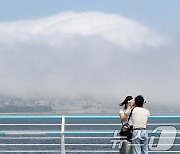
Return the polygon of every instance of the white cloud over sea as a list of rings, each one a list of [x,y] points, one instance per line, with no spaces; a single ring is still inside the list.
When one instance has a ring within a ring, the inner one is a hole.
[[[163,102],[163,95],[168,94],[168,90],[164,90],[163,86],[168,86],[167,80],[173,76],[164,77],[164,70],[163,58],[159,59],[161,54],[165,55],[164,60],[168,58],[168,50],[166,46],[167,38],[143,25],[137,22],[119,15],[99,12],[84,12],[80,13],[74,12],[65,12],[56,15],[39,19],[25,20],[10,22],[6,22],[0,23],[0,93],[16,96],[42,96],[47,97],[70,96],[86,95],[103,97],[104,96],[117,97],[129,94],[135,95],[140,93],[151,96],[155,99],[159,91],[159,100]],[[169,66],[165,69],[173,70]]]
[[[24,42],[29,41],[31,42],[36,41],[44,43],[51,45],[59,45],[63,42],[78,36],[82,37],[91,36],[95,37],[99,37],[109,42],[123,47],[133,49],[131,48],[136,48],[141,47],[145,45],[149,46],[156,47],[162,44],[164,40],[161,36],[135,21],[126,18],[119,15],[102,13],[100,12],[88,12],[82,13],[70,12],[66,12],[68,13],[63,13],[53,16],[37,20],[29,20],[13,22],[1,23],[0,26],[0,30],[1,34],[0,41],[4,43]]]

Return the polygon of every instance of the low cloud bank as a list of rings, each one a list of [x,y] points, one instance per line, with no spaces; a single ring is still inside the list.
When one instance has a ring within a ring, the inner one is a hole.
[[[53,16],[40,19],[0,23],[0,93],[14,96],[31,97],[35,96],[48,97],[75,96],[82,96],[84,95],[100,97],[118,97],[130,94],[135,95],[141,93],[156,98],[157,92],[164,89],[158,87],[165,84],[167,79],[164,79],[162,71],[163,65],[159,65],[159,61],[157,57],[160,56],[161,50],[166,49],[164,46],[168,40],[161,35],[135,21],[126,18],[116,14],[110,14],[99,12],[86,12],[82,13],[72,12],[65,12]],[[160,100],[164,100],[160,94]],[[156,81],[163,77],[159,82]],[[168,54],[164,58],[165,60],[168,56]],[[167,92],[162,93],[167,95]]]

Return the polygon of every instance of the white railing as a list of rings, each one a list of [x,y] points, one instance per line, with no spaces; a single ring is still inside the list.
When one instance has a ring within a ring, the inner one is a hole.
[[[118,135],[118,131],[121,125],[120,121],[119,116],[24,116],[0,116],[0,153],[59,153],[63,154],[68,153],[119,153],[118,147],[120,140]],[[180,153],[180,134],[179,130],[180,126],[180,116],[151,116],[147,127],[149,135],[149,153]],[[162,128],[170,128],[171,130],[167,130],[163,134],[169,134],[167,135],[161,136],[162,132],[157,131]],[[165,142],[160,142],[160,138],[165,140]],[[167,147],[170,145],[172,146],[168,149],[163,147]]]

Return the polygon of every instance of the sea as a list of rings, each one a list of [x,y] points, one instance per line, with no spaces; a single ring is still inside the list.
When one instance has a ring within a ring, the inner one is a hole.
[[[23,154],[31,153],[48,154],[54,154],[61,153],[61,134],[56,132],[61,132],[61,120],[59,119],[37,119],[29,120],[31,119],[24,120],[20,119],[18,120],[14,120],[0,119],[0,153],[3,154],[10,153],[17,154],[15,153]],[[88,154],[97,153],[119,153],[119,147],[123,140],[118,133],[121,127],[121,123],[119,119],[66,119],[65,132],[115,132],[110,134],[79,134],[81,133],[73,134],[65,134],[65,149],[67,154],[80,153]],[[180,119],[149,119],[147,129],[149,133],[149,140],[153,141],[151,147],[149,144],[149,153],[153,153],[157,154],[162,153],[168,154],[166,153],[176,154],[180,153],[180,136],[178,130],[180,130]],[[159,143],[168,144],[163,148],[158,145]],[[164,130],[169,130],[167,135],[162,134]],[[171,146],[167,145],[171,143]],[[116,125],[109,125],[114,124]]]

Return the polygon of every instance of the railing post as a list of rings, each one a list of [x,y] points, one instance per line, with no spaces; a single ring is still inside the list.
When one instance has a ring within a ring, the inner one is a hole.
[[[62,119],[61,130],[61,154],[65,154],[65,140],[64,136],[65,124],[65,117],[66,116],[62,115]]]

